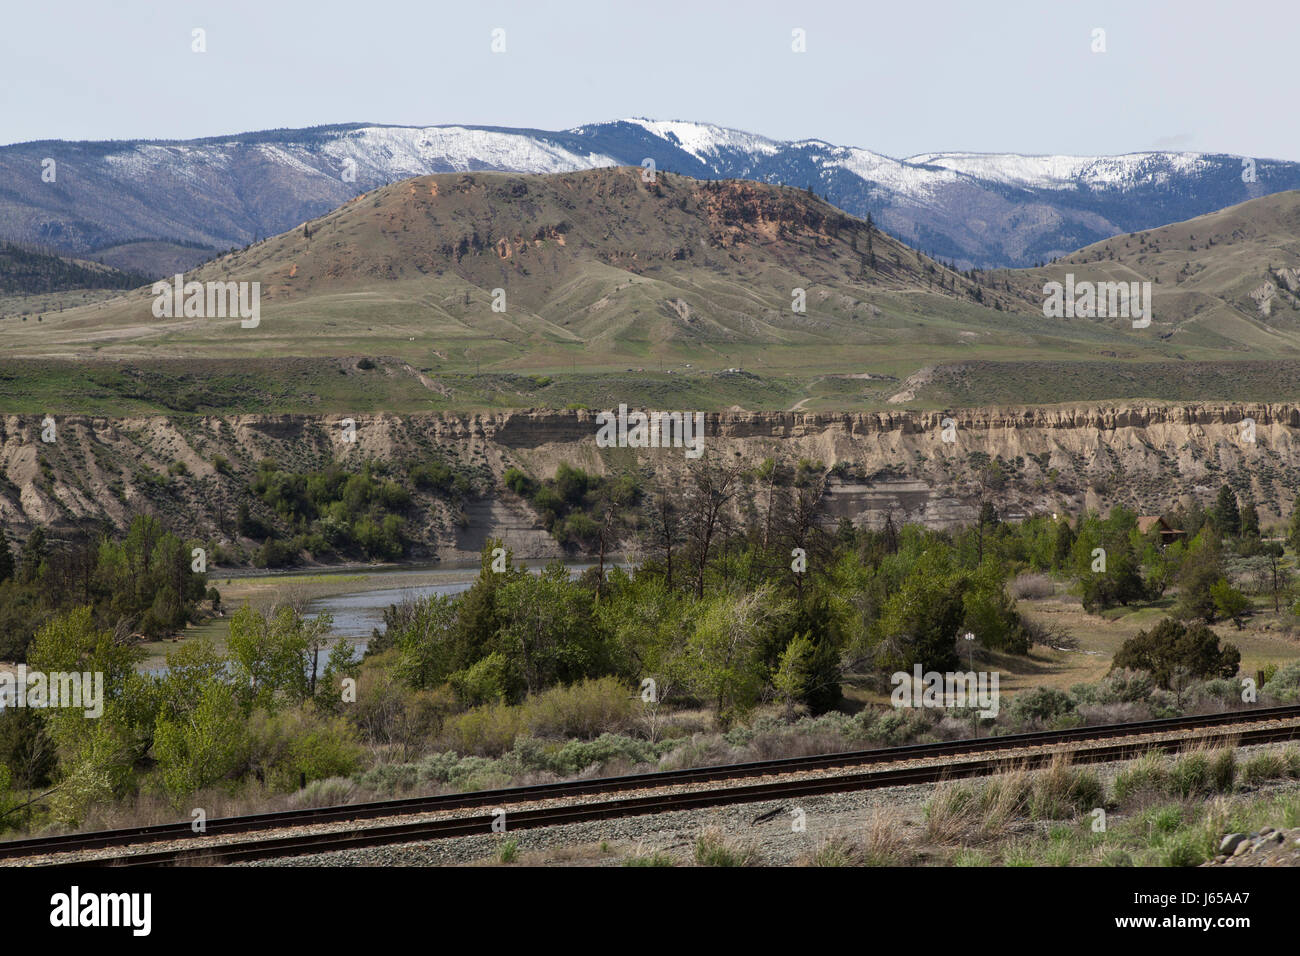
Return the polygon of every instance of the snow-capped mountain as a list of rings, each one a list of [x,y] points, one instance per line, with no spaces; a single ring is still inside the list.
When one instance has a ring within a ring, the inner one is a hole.
[[[976,178],[1018,186],[1047,189],[1130,189],[1145,186],[1165,186],[1177,175],[1189,176],[1212,172],[1219,157],[1197,153],[1148,152],[1121,155],[1086,157],[1054,155],[1050,156],[950,152],[919,154],[904,161],[913,165],[936,166]]]
[[[1105,237],[1194,217],[1247,199],[1300,186],[1300,164],[1219,154],[1159,152],[1089,157],[941,152],[896,159],[866,149],[814,140],[781,141],[712,124],[627,118],[560,131],[466,126],[401,127],[358,124],[260,132],[190,141],[36,142],[0,147],[0,238],[32,242],[159,274],[287,229],[386,182],[428,173],[485,170],[545,173],[653,161],[656,168],[699,178],[743,178],[810,188],[847,211],[874,221],[907,243],[960,266],[1021,266],[1069,252]]]

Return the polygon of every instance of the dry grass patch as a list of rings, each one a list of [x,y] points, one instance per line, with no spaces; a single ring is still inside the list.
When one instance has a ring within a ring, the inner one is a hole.
[[[965,843],[970,837],[975,825],[978,798],[974,787],[965,783],[942,782],[936,785],[932,798],[925,809],[925,834],[929,840],[943,844]]]
[[[1232,789],[1236,775],[1236,748],[1229,744],[1211,744],[1201,741],[1181,752],[1172,762],[1169,775],[1170,795],[1182,798],[1225,792]]]
[[[1057,820],[1070,818],[1104,804],[1104,787],[1096,773],[1088,769],[1072,766],[1069,754],[1058,754],[1047,769],[1034,775],[1032,795],[1030,799],[1030,814],[1037,819]]]
[[[1286,759],[1283,754],[1272,752],[1263,752],[1250,757],[1242,767],[1242,776],[1246,783],[1256,785],[1288,776],[1288,768]]]
[[[901,816],[891,808],[875,807],[868,815],[864,829],[862,848],[862,861],[865,866],[884,866],[897,864],[903,860],[906,848],[906,842],[903,836],[903,822]]]
[[[1114,792],[1116,800],[1123,805],[1136,801],[1144,795],[1162,795],[1168,791],[1168,780],[1169,774],[1166,760],[1160,753],[1148,752],[1120,769],[1115,777]]]
[[[1004,837],[1018,823],[1028,819],[1066,819],[1103,804],[1104,789],[1098,776],[1092,770],[1071,766],[1067,755],[1059,755],[1046,770],[1033,772],[1018,768],[976,783],[940,783],[926,809],[926,836],[935,842],[949,845],[988,841]]]
[[[846,835],[837,834],[823,840],[811,854],[800,861],[802,865],[818,867],[837,867],[860,866],[863,862],[862,848]]]
[[[740,867],[759,865],[759,856],[756,849],[751,846],[739,843],[726,837],[719,829],[710,827],[704,830],[697,838],[694,849],[693,856],[695,863],[700,866],[719,867]]]

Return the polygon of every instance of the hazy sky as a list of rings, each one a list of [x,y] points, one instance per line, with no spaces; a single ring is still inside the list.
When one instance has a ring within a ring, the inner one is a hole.
[[[1295,121],[1295,45],[1300,25],[1300,0],[1212,2],[1197,0],[900,0],[891,3],[736,0],[457,2],[339,0],[157,0],[7,2],[0,14],[0,144],[37,139],[181,138],[355,121],[412,125],[463,123],[559,129],[628,116],[708,121],[783,139],[816,138],[902,156],[936,149],[1091,154],[1170,148],[1300,160],[1300,122]],[[206,30],[206,53],[191,52],[193,28]],[[806,30],[806,53],[791,52],[793,29]],[[505,30],[506,53],[491,52],[493,28]],[[1106,53],[1092,53],[1093,29],[1105,29]]]

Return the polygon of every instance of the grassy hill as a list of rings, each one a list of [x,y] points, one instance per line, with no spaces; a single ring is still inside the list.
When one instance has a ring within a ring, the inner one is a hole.
[[[804,191],[743,181],[700,181],[661,172],[655,183],[643,183],[639,168],[617,168],[544,176],[486,173],[428,175],[377,189],[284,234],[208,262],[185,275],[187,280],[261,282],[261,322],[248,330],[234,318],[154,318],[148,287],[82,308],[41,316],[41,323],[0,321],[0,351],[16,360],[0,364],[10,383],[58,381],[57,397],[97,394],[113,408],[135,393],[129,369],[186,381],[249,379],[220,400],[221,389],[190,388],[212,408],[245,408],[257,392],[274,408],[279,383],[259,381],[292,359],[311,366],[318,388],[289,402],[316,409],[372,400],[376,376],[352,375],[372,364],[391,385],[396,408],[463,408],[601,402],[686,393],[703,407],[831,409],[913,405],[1113,398],[1189,399],[1284,398],[1271,362],[1300,359],[1300,276],[1264,271],[1296,261],[1300,193],[1277,194],[1185,223],[1101,243],[1043,269],[958,274]],[[1070,270],[1079,278],[1148,279],[1156,283],[1153,327],[1134,331],[1126,321],[1044,319],[1042,285]],[[1275,287],[1268,315],[1250,295],[1268,280]],[[1185,386],[1189,362],[1198,372],[1203,394]],[[806,312],[791,309],[796,288],[805,290]],[[85,365],[99,368],[99,386],[87,387]]]
[[[988,274],[994,287],[1007,283],[1024,305],[1042,304],[1042,285],[1073,272],[1076,281],[1152,281],[1154,297],[1152,332],[1179,351],[1205,349],[1229,352],[1300,357],[1300,271],[1300,192],[1292,191],[1256,199],[1187,221],[1117,237],[1090,245],[1041,269],[1001,270]],[[1108,323],[1121,328],[1123,319]]]

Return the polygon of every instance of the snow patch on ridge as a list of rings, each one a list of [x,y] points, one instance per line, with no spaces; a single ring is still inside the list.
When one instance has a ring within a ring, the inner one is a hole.
[[[593,152],[579,154],[529,135],[450,126],[418,128],[390,127],[367,127],[351,130],[323,146],[321,151],[340,167],[348,157],[357,163],[357,169],[397,177],[423,175],[435,172],[454,172],[489,169],[535,173],[558,173],[619,164],[611,156]]]
[[[114,177],[120,179],[141,179],[147,177],[165,176],[197,183],[202,181],[209,170],[227,168],[230,164],[230,157],[221,147],[205,146],[164,145],[151,143],[140,143],[125,148],[120,152],[104,154],[102,161]]]
[[[960,173],[948,170],[928,169],[863,149],[848,147],[831,147],[826,150],[826,159],[821,163],[825,167],[838,167],[874,184],[879,185],[918,201],[927,201],[934,198],[937,189],[942,185],[954,183],[964,178]]]
[[[907,162],[937,166],[981,179],[1011,185],[1057,190],[1076,189],[1082,186],[1090,188],[1130,188],[1139,184],[1163,185],[1176,175],[1196,174],[1212,167],[1207,155],[1200,153],[1150,152],[1108,156],[1033,155],[952,152],[948,153],[922,153],[908,158]]]
[[[768,156],[775,155],[780,151],[782,144],[758,135],[709,124],[681,121],[658,121],[641,118],[630,118],[621,121],[640,126],[659,138],[675,143],[683,150],[706,164],[722,150],[727,149]]]

